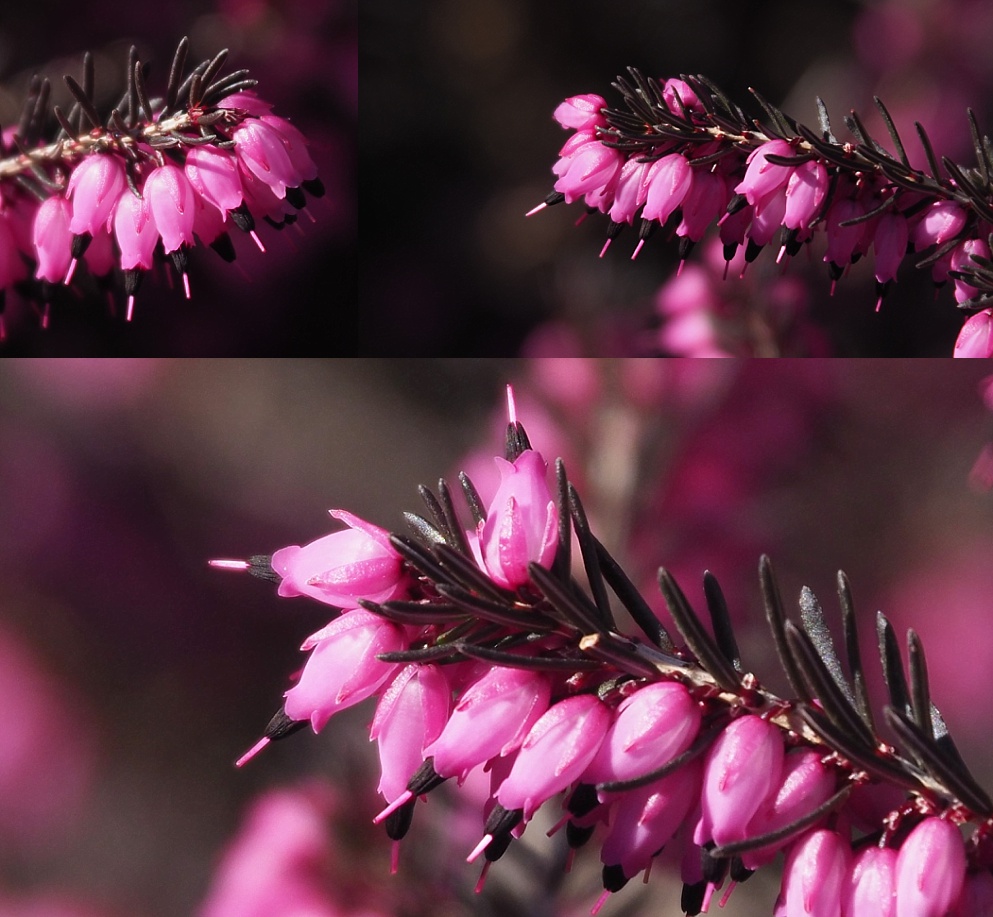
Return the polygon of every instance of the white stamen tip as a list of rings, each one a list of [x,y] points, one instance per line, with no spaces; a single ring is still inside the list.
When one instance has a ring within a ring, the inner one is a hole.
[[[466,859],[466,863],[472,863],[483,853],[493,840],[493,835],[489,834],[486,834],[469,855]]]
[[[65,277],[63,282],[64,286],[69,284],[73,276],[78,262],[76,258],[72,258]]]
[[[132,320],[135,298],[133,294],[129,295],[127,303],[126,321],[130,322]]]
[[[266,737],[261,739],[235,762],[235,767],[241,767],[257,754],[270,743],[270,739]]]
[[[248,570],[250,566],[249,562],[244,560],[228,559],[215,559],[207,561],[209,566],[222,569],[241,570]]]
[[[183,276],[183,283],[185,295],[185,299],[191,299],[191,293],[190,282],[188,273],[184,272],[182,276]]]
[[[513,389],[511,383],[506,386],[507,394],[508,418],[511,425],[516,425],[517,421],[516,406]]]
[[[546,203],[542,202],[542,203],[533,208],[525,214],[525,217],[529,217],[539,212],[547,207]]]
[[[249,234],[256,244],[260,251],[264,253],[266,250],[261,240],[255,231],[256,230],[251,230]]]

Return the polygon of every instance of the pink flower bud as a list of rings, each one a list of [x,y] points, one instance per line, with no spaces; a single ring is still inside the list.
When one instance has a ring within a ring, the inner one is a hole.
[[[546,481],[546,464],[540,453],[527,449],[512,463],[499,457],[495,459],[501,474],[501,482],[488,509],[486,520],[478,526],[479,545],[484,567],[497,584],[514,589],[529,581],[528,566],[533,561],[548,569],[554,559],[557,543],[558,514]]]
[[[520,748],[509,775],[496,792],[496,800],[507,810],[523,809],[525,820],[547,799],[566,788],[582,774],[598,750],[610,723],[610,709],[594,695],[584,694],[567,698],[550,707],[532,727]]]
[[[370,740],[377,740],[381,769],[381,777],[378,789],[389,803],[405,792],[408,781],[422,763],[424,748],[438,738],[448,719],[451,705],[451,689],[441,667],[429,664],[406,666],[392,681],[380,698],[370,730]]]
[[[863,206],[858,201],[845,197],[837,197],[829,208],[826,217],[827,249],[823,259],[843,268],[850,263],[853,254],[856,250],[866,230],[866,222],[845,226],[839,225],[845,221],[856,218],[866,212]]]
[[[182,169],[175,165],[168,163],[151,171],[145,181],[143,195],[148,202],[149,209],[157,231],[162,239],[164,250],[168,254],[179,249],[184,244],[190,246],[194,244],[193,229],[195,214],[195,193]]]
[[[711,839],[718,845],[748,838],[747,824],[780,785],[784,753],[783,740],[779,729],[757,716],[745,715],[731,722],[714,742],[707,755],[704,770],[704,781],[701,799],[701,817],[694,834],[694,842],[702,846]]]
[[[122,195],[115,210],[113,219],[114,233],[120,253],[120,265],[123,270],[141,269],[148,270],[153,266],[153,253],[158,240],[158,235],[152,222],[147,200],[129,192]]]
[[[629,879],[650,866],[652,861],[673,836],[697,801],[700,789],[701,767],[699,761],[692,761],[659,780],[642,787],[626,791],[620,794],[612,810],[609,833],[604,840],[601,852],[601,861],[608,866],[620,866],[625,879]]]
[[[780,900],[785,903],[785,917],[837,917],[841,912],[842,900],[846,890],[850,857],[850,848],[840,835],[833,831],[823,829],[810,832],[797,841],[787,858],[784,870]]]
[[[759,201],[753,208],[753,217],[751,225],[748,230],[748,236],[756,245],[763,246],[770,243],[779,231],[783,223],[787,202],[785,185],[781,185]]]
[[[284,199],[287,187],[298,187],[302,179],[293,166],[281,134],[270,125],[256,118],[248,118],[232,134],[235,152],[241,164],[271,189],[277,198]]]
[[[986,309],[971,316],[964,324],[958,335],[953,352],[953,357],[971,357],[990,358],[993,354],[993,310]]]
[[[569,161],[567,169],[554,184],[555,190],[565,195],[566,202],[571,203],[581,196],[606,190],[614,181],[619,173],[624,161],[623,153],[598,141],[592,141],[583,145]]]
[[[812,221],[818,216],[827,191],[828,175],[824,165],[815,159],[793,168],[786,187],[786,206],[783,223],[789,229],[808,229]]]
[[[647,181],[652,162],[640,162],[635,159],[629,159],[623,165],[618,177],[614,193],[614,199],[609,213],[611,220],[617,223],[632,223],[638,208],[644,204],[647,198]]]
[[[127,190],[123,164],[116,156],[107,154],[94,154],[84,158],[75,168],[69,178],[66,193],[72,202],[72,214],[69,226],[71,232],[77,235],[85,233],[93,234],[107,223],[120,196]]]
[[[967,239],[954,248],[951,254],[950,269],[960,271],[974,269],[978,266],[976,262],[972,260],[972,255],[989,258],[991,254],[989,246],[984,239]],[[964,302],[976,296],[979,292],[977,288],[962,280],[954,279],[954,294],[956,302]]]
[[[583,94],[567,98],[554,110],[553,117],[562,127],[577,130],[591,130],[598,126],[605,126],[607,122],[600,110],[607,106],[605,98],[595,94]]]
[[[470,687],[458,700],[450,718],[438,738],[423,750],[425,757],[434,756],[434,771],[443,777],[458,776],[462,779],[475,767],[495,757],[508,755],[519,747],[534,724],[547,711],[551,690],[548,675],[523,669],[494,667]]]
[[[729,200],[729,195],[726,182],[722,174],[697,169],[693,174],[693,181],[690,189],[682,203],[682,220],[676,231],[677,235],[687,237],[695,242],[700,241],[711,224],[718,220],[725,210]]]
[[[304,642],[302,649],[312,651],[303,669],[299,682],[285,694],[284,713],[293,720],[309,720],[315,732],[319,732],[334,713],[351,706],[374,694],[397,668],[397,664],[383,662],[376,658],[378,654],[403,650],[408,644],[402,628],[368,611],[356,609],[344,613]]]
[[[389,533],[343,510],[330,510],[331,515],[347,524],[350,528],[323,537],[302,547],[289,546],[274,552],[271,562],[272,569],[283,578],[277,591],[280,596],[306,595],[321,602],[341,608],[357,608],[360,598],[375,602],[385,602],[396,596],[405,585],[401,558],[389,542]]]
[[[901,845],[895,866],[896,902],[896,917],[944,917],[959,899],[965,879],[966,861],[963,839],[957,827],[939,818],[929,817],[917,825]]]
[[[681,110],[676,100],[678,96],[684,108],[691,112],[703,113],[705,110],[697,95],[685,81],[671,77],[664,84],[662,94],[670,110],[675,114],[681,114]]]
[[[642,218],[648,220],[656,220],[662,224],[678,208],[690,190],[693,179],[693,171],[685,157],[678,153],[672,153],[654,162],[647,178],[648,192]]]
[[[259,117],[270,112],[273,106],[250,90],[231,94],[220,100],[217,104],[218,108],[237,110],[243,111],[252,116]]]
[[[582,778],[584,782],[599,783],[630,780],[651,773],[687,749],[698,733],[701,717],[700,709],[684,685],[674,682],[659,682],[643,687],[619,704],[601,747]]]
[[[743,179],[734,189],[736,193],[745,194],[749,204],[754,205],[784,185],[789,180],[791,171],[790,167],[776,165],[765,160],[768,154],[780,156],[793,156],[793,151],[787,140],[773,139],[761,145],[751,152],[746,161],[748,165]]]
[[[957,235],[965,225],[966,211],[958,204],[953,201],[941,200],[933,203],[924,211],[914,227],[913,242],[916,250],[921,250],[933,245],[940,246]]]
[[[317,178],[318,172],[317,166],[307,150],[307,142],[303,134],[295,125],[283,118],[269,114],[264,114],[258,119],[273,129],[281,136],[284,149],[296,174],[298,183],[311,180]]]
[[[901,214],[889,212],[879,218],[873,240],[875,251],[875,276],[877,281],[882,284],[894,279],[900,264],[906,255],[908,238],[908,228],[906,218]]]
[[[779,788],[756,813],[748,825],[748,836],[757,836],[777,830],[807,815],[828,799],[834,791],[836,782],[834,772],[821,762],[821,754],[808,750],[798,750],[787,755],[784,760],[783,775]],[[755,869],[772,861],[777,851],[787,844],[793,838],[788,838],[778,843],[745,853],[742,857],[743,864],[750,869]]]
[[[191,185],[198,195],[223,213],[238,207],[244,199],[238,161],[230,151],[204,145],[195,147],[188,151],[185,164],[185,173]]]
[[[862,850],[854,860],[843,902],[842,917],[860,917],[871,914],[875,917],[896,917],[895,883],[895,867],[897,854],[895,850],[873,846]]]
[[[71,259],[72,236],[69,226],[71,215],[71,208],[67,200],[57,195],[53,195],[42,202],[35,213],[32,229],[32,240],[37,259],[36,278],[53,283],[60,283],[66,275]]]

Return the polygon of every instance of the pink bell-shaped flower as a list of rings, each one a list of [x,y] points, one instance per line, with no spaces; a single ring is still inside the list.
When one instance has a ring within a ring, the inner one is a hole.
[[[784,754],[783,740],[779,729],[757,716],[745,715],[731,722],[714,742],[707,754],[701,798],[701,817],[694,834],[694,842],[701,846],[712,840],[717,846],[749,837],[747,826],[756,813],[780,786]]]
[[[582,694],[567,698],[550,707],[530,730],[519,750],[510,773],[496,793],[497,802],[506,810],[523,810],[525,821],[547,799],[566,788],[580,776],[596,754],[605,735],[611,719],[609,708],[594,695]]]
[[[213,148],[207,145],[202,145],[189,150],[186,157],[185,168],[186,177],[197,194],[224,214],[240,206],[244,198],[238,162],[233,153],[228,150]]]
[[[438,738],[448,719],[451,705],[451,689],[441,667],[429,664],[408,666],[399,672],[381,696],[370,729],[370,739],[377,741],[381,770],[381,777],[378,789],[387,801],[391,802],[405,792],[408,781],[421,764],[425,747]]]
[[[656,220],[662,224],[679,207],[689,192],[693,181],[693,171],[686,157],[678,153],[671,153],[654,162],[647,178],[648,193],[642,215],[644,220]]]
[[[749,204],[755,205],[787,183],[790,177],[791,169],[785,166],[776,165],[767,161],[766,156],[770,154],[781,156],[793,156],[793,151],[787,140],[773,139],[761,145],[751,152],[747,159],[747,169],[744,177],[735,188],[735,192],[746,196]]]
[[[241,164],[271,189],[277,198],[285,199],[287,189],[299,186],[301,180],[286,150],[282,135],[270,125],[257,118],[247,118],[232,134],[235,152]]]
[[[898,853],[895,868],[896,902],[896,917],[944,917],[959,899],[964,883],[966,867],[965,847],[959,829],[943,819],[928,817],[918,824],[903,842]]]
[[[679,683],[662,681],[642,687],[623,701],[616,709],[613,720],[597,753],[582,777],[584,783],[600,783],[631,780],[654,771],[687,749],[698,733],[701,719],[700,709],[685,686]]]
[[[434,772],[443,777],[457,776],[463,780],[471,769],[495,757],[508,755],[519,747],[533,726],[548,708],[551,691],[550,679],[545,674],[517,668],[494,667],[466,690],[458,700],[448,721],[438,738],[424,749],[424,757],[433,757]]]
[[[879,218],[873,241],[875,252],[875,276],[880,285],[896,278],[898,267],[906,255],[909,231],[906,219],[902,214],[889,212]]]
[[[166,254],[176,251],[183,245],[192,246],[194,242],[193,229],[195,214],[195,193],[182,169],[170,162],[149,172],[142,192],[147,201],[156,229],[162,240]]]
[[[842,917],[860,917],[871,914],[875,917],[896,917],[895,882],[895,867],[897,856],[896,850],[872,846],[863,850],[855,857],[849,874],[848,885],[843,901]]]
[[[53,283],[60,283],[66,275],[71,259],[72,234],[69,228],[71,209],[69,202],[58,195],[53,195],[42,202],[35,213],[32,229],[32,240],[37,261],[36,278]]]
[[[640,162],[635,159],[629,159],[624,164],[619,174],[614,193],[614,198],[609,213],[611,220],[617,223],[632,223],[636,213],[647,199],[647,180],[652,164],[651,162]]]
[[[302,649],[311,651],[298,683],[285,694],[284,712],[291,720],[309,720],[315,732],[319,732],[332,715],[373,695],[397,668],[397,664],[380,661],[377,656],[383,653],[401,651],[407,647],[406,636],[402,628],[373,613],[357,608],[344,613],[304,642]]]
[[[781,783],[778,789],[756,813],[747,826],[747,835],[753,837],[772,832],[785,827],[810,813],[827,800],[834,792],[836,780],[834,772],[821,762],[822,754],[809,750],[796,750],[785,757]],[[753,870],[772,861],[777,851],[787,844],[793,838],[788,838],[778,843],[742,854],[742,861],[746,867]]]
[[[511,463],[499,457],[495,459],[501,475],[499,487],[489,506],[486,519],[477,528],[482,566],[499,585],[513,590],[529,581],[528,566],[532,561],[548,569],[553,562],[557,545],[558,513],[547,483],[546,464],[540,453],[526,449]]]
[[[290,545],[275,552],[271,560],[272,569],[283,578],[277,590],[280,596],[305,595],[327,604],[342,608],[358,608],[360,598],[381,603],[397,596],[405,587],[406,581],[400,556],[391,545],[388,532],[346,511],[334,509],[329,513],[350,527],[323,537],[302,547]]]
[[[682,112],[677,100],[682,103],[683,108],[691,112],[701,113],[705,111],[704,107],[699,98],[690,86],[682,79],[670,78],[663,84],[662,95],[669,109],[675,114],[681,114]]]
[[[600,111],[607,106],[605,98],[595,94],[581,94],[566,99],[558,105],[553,114],[554,119],[564,128],[579,130],[591,130],[596,127],[606,125],[606,120]]]
[[[956,341],[953,353],[953,357],[970,358],[974,357],[985,358],[993,357],[993,310],[986,309],[973,315],[964,323]]]
[[[810,225],[818,216],[826,194],[829,181],[827,171],[823,164],[816,160],[811,160],[793,168],[786,187],[786,206],[783,221],[783,225],[790,229],[808,229]]]
[[[590,140],[577,150],[574,156],[569,160],[567,169],[554,184],[555,190],[563,194],[567,203],[571,203],[579,197],[592,193],[596,194],[604,190],[614,182],[625,160],[619,150],[606,146],[597,140]]]
[[[121,196],[114,213],[113,221],[114,233],[120,253],[120,266],[124,271],[134,269],[149,270],[154,265],[153,256],[155,247],[158,241],[158,235],[152,222],[147,200],[129,192]]]
[[[792,848],[785,864],[780,899],[784,906],[783,917],[839,917],[849,872],[850,848],[844,839],[836,832],[822,829],[810,832],[799,839]]]
[[[991,254],[988,243],[982,239],[967,239],[952,249],[949,268],[958,271],[973,269],[978,265],[972,259],[972,255],[989,258]],[[978,295],[978,289],[965,281],[956,278],[953,279],[955,300],[960,304]]]
[[[952,239],[961,231],[965,224],[967,215],[962,206],[953,201],[939,200],[931,204],[923,213],[914,227],[912,239],[915,249],[919,251],[933,245],[939,246]]]
[[[828,209],[825,221],[825,228],[827,239],[827,248],[823,260],[833,263],[839,268],[843,268],[850,263],[852,257],[864,235],[866,226],[864,222],[847,225],[840,225],[865,213],[865,207],[858,201],[842,196],[836,198]]]
[[[75,235],[86,233],[93,234],[106,225],[120,197],[126,190],[124,167],[118,157],[110,154],[94,154],[85,157],[75,168],[69,178],[65,194],[72,200],[72,214],[69,225],[70,231]]]
[[[670,840],[698,800],[701,778],[701,766],[699,761],[693,761],[649,785],[621,792],[612,810],[609,832],[604,840],[601,852],[601,861],[605,864],[604,883],[609,890],[616,891],[626,881],[650,866],[653,859]],[[620,868],[621,874],[616,875],[616,867]],[[615,867],[613,875],[609,867]]]
[[[692,185],[682,203],[682,220],[676,230],[676,234],[696,242],[701,240],[709,227],[713,223],[722,215],[728,203],[729,197],[726,181],[721,173],[698,170],[693,173]]]

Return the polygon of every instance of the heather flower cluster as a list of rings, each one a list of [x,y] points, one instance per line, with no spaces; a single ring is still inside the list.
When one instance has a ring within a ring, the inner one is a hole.
[[[280,596],[305,595],[340,611],[302,644],[308,661],[260,740],[237,762],[243,764],[270,743],[309,725],[320,732],[336,712],[371,697],[378,698],[369,736],[378,742],[384,807],[375,818],[397,842],[411,830],[416,801],[453,777],[458,785],[480,769],[490,780],[477,843],[465,856],[484,863],[478,885],[543,806],[561,811],[557,824],[572,849],[598,848],[604,889],[592,912],[671,847],[680,853],[683,913],[699,915],[781,854],[784,862],[777,916],[993,915],[993,803],[967,770],[930,695],[923,647],[910,631],[905,669],[894,630],[880,613],[877,620],[881,664],[890,699],[881,713],[897,742],[880,739],[867,695],[850,591],[844,573],[837,578],[845,636],[844,666],[814,593],[802,590],[797,621],[787,615],[767,557],[760,563],[760,583],[769,626],[791,693],[788,699],[768,692],[741,659],[724,594],[712,574],[703,575],[710,628],[704,625],[667,569],[659,569],[658,584],[679,633],[675,639],[590,528],[581,500],[559,459],[551,485],[545,462],[516,418],[512,399],[500,487],[486,506],[465,474],[459,479],[471,525],[464,524],[447,483],[421,491],[427,514],[406,513],[411,535],[392,534],[341,510],[331,512],[348,527],[308,544],[241,561],[211,561],[217,567],[246,570],[279,583]],[[639,632],[623,633],[615,621],[612,600],[622,605]],[[576,545],[585,587],[573,577],[573,550]]]
[[[226,50],[184,74],[188,43],[184,38],[177,47],[164,97],[149,97],[142,64],[130,50],[127,86],[120,101],[106,117],[100,114],[93,99],[93,59],[86,55],[82,85],[69,75],[64,78],[76,101],[68,113],[47,107],[51,89],[46,81],[35,81],[19,124],[4,131],[0,143],[0,340],[4,336],[3,307],[11,289],[36,306],[43,327],[49,323],[51,298],[55,287],[71,284],[81,263],[96,279],[119,273],[127,300],[126,317],[130,322],[141,279],[163,261],[180,276],[186,297],[192,295],[187,271],[189,251],[198,244],[211,246],[227,262],[236,258],[230,231],[247,233],[264,252],[255,224],[261,219],[278,228],[291,223],[307,204],[307,194],[319,198],[324,191],[302,133],[253,91],[255,84],[244,69],[220,77]]]
[[[571,132],[554,166],[554,191],[530,215],[552,204],[581,201],[589,211],[605,214],[610,222],[601,256],[627,225],[636,228],[638,239],[630,258],[635,259],[649,238],[661,228],[678,239],[680,259],[684,259],[715,223],[727,263],[741,246],[746,266],[771,245],[780,264],[814,241],[827,267],[832,292],[854,262],[872,255],[877,292],[877,310],[909,251],[917,253],[916,266],[928,268],[936,285],[951,281],[956,302],[968,315],[955,347],[955,356],[992,356],[993,272],[990,244],[993,221],[990,199],[991,154],[988,138],[982,137],[970,111],[977,165],[965,168],[945,158],[939,166],[924,129],[918,129],[930,170],[913,169],[887,109],[876,100],[896,152],[891,153],[869,135],[855,112],[844,119],[854,140],[837,141],[821,100],[818,132],[795,121],[756,94],[769,119],[765,127],[754,121],[702,76],[657,81],[631,69],[629,80],[617,78],[626,108],[613,109],[597,94],[569,97],[554,112],[556,121]]]

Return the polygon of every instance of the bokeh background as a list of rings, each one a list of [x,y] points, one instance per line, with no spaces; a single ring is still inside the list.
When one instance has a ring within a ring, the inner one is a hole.
[[[922,121],[939,150],[963,162],[972,159],[964,108],[970,104],[987,130],[993,122],[993,66],[988,50],[993,32],[992,8],[976,0],[831,0],[819,3],[643,0],[529,3],[525,0],[439,0],[415,5],[399,0],[373,0],[362,5],[361,191],[368,222],[362,254],[363,288],[357,346],[362,353],[619,355],[660,351],[658,288],[677,266],[676,246],[655,238],[632,265],[632,233],[624,233],[604,260],[597,259],[608,223],[599,215],[574,228],[582,208],[560,206],[526,220],[522,217],[552,189],[551,167],[567,134],[550,118],[555,105],[571,94],[595,92],[616,103],[610,82],[631,65],[662,79],[682,72],[707,74],[757,117],[747,89],[752,86],[801,121],[816,125],[815,96],[823,96],[843,137],[842,115],[858,109],[876,137],[886,138],[871,100],[878,93],[893,113],[912,158],[921,159],[912,122]],[[830,299],[825,265],[796,258],[787,274],[805,280],[781,308],[818,332],[781,343],[783,352],[810,355],[829,347],[838,355],[949,355],[962,320],[947,289],[936,297],[930,279],[907,264],[878,316],[868,266],[852,271]],[[770,286],[781,272],[767,252],[752,266],[741,309],[769,311]]]
[[[355,322],[357,294],[357,202],[355,194],[358,60],[356,0],[219,0],[129,4],[114,0],[72,3],[43,0],[6,7],[0,25],[0,124],[7,126],[17,122],[28,81],[35,72],[51,78],[54,100],[67,108],[63,73],[79,77],[83,52],[95,53],[98,97],[110,107],[120,96],[129,45],[136,44],[140,59],[150,63],[149,86],[152,94],[163,92],[176,42],[184,35],[190,36],[190,65],[230,48],[226,72],[246,67],[259,82],[258,92],[304,132],[328,194],[311,203],[295,225],[278,232],[264,224],[259,231],[268,251],[262,255],[247,236],[234,239],[239,259],[229,266],[207,248],[192,253],[190,273],[193,297],[189,302],[162,277],[147,278],[138,295],[135,321],[129,325],[108,314],[106,291],[83,283],[83,297],[67,292],[56,300],[51,328],[41,332],[35,314],[11,296],[6,315],[11,334],[2,352],[9,355],[206,356],[326,355],[337,352]]]
[[[870,648],[872,614],[885,609],[900,633],[913,624],[928,648],[933,695],[983,784],[993,786],[988,747],[993,640],[990,618],[993,501],[973,463],[993,439],[993,419],[979,392],[987,367],[977,363],[886,361],[13,361],[0,368],[0,686],[5,721],[0,736],[0,914],[4,917],[282,917],[289,872],[271,865],[303,845],[295,873],[322,915],[585,914],[598,894],[599,863],[590,849],[564,877],[561,847],[535,827],[491,871],[484,895],[472,895],[477,871],[461,861],[480,833],[478,788],[468,784],[469,810],[440,790],[419,810],[396,877],[389,876],[389,844],[369,822],[380,806],[368,704],[344,712],[317,737],[306,730],[268,748],[241,771],[232,762],[257,739],[302,659],[298,644],[327,621],[326,608],[303,599],[278,599],[271,583],[206,567],[207,558],[241,557],[311,540],[332,529],[326,509],[343,506],[385,527],[402,527],[402,510],[417,510],[416,486],[466,468],[484,491],[503,437],[503,384],[513,382],[533,444],[550,459],[562,455],[600,536],[658,607],[652,580],[660,562],[672,569],[693,602],[701,602],[700,573],[709,567],[725,585],[746,663],[769,685],[782,686],[761,618],[755,571],[759,553],[771,553],[788,601],[809,584],[834,616],[834,571],[847,570]],[[675,913],[677,888],[665,868],[610,899],[603,915]],[[734,893],[728,914],[768,915],[778,870],[772,867]],[[254,877],[276,896],[266,911],[227,904]],[[287,809],[282,796],[245,823],[258,798],[277,788],[297,801]]]

